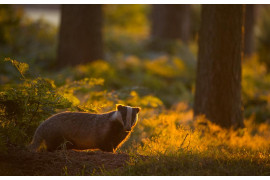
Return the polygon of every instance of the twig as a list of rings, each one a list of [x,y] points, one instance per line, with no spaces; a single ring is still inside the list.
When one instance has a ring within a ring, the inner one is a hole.
[[[181,149],[186,139],[189,134],[187,133],[185,137],[180,146]]]
[[[190,140],[189,138],[188,146],[185,148],[188,150],[190,144],[191,136],[190,134]]]

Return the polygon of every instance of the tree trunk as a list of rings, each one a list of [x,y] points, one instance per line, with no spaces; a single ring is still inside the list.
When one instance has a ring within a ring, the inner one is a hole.
[[[190,6],[189,4],[185,4],[183,5],[153,5],[152,8],[152,38],[154,39],[158,39],[162,40],[163,39],[174,40],[179,39],[186,43],[188,42],[190,34]]]
[[[58,56],[58,65],[61,67],[68,65],[74,65],[81,64],[93,61],[98,59],[102,59],[103,57],[102,30],[102,16],[101,5],[62,5],[61,19],[59,39]]]
[[[241,65],[243,46],[244,30],[242,26],[244,22],[244,15],[245,5],[202,5],[202,20],[199,38],[199,48],[197,74],[194,111],[194,116],[205,115],[206,118],[215,123],[223,127],[238,127],[243,126],[241,99]]]
[[[255,48],[254,39],[254,27],[256,19],[256,5],[251,4],[247,4],[246,6],[245,17],[245,37],[244,42],[245,40],[244,47],[244,53],[246,57],[250,57],[254,52],[254,46]]]

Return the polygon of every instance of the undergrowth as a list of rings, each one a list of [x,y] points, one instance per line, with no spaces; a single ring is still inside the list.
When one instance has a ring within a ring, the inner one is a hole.
[[[258,122],[257,112],[251,109],[257,106],[252,103],[244,103],[252,113],[247,114],[244,122],[245,128],[235,130],[231,129],[223,129],[201,117],[194,121],[191,103],[192,98],[185,97],[190,100],[175,101],[167,109],[162,99],[157,97],[166,87],[172,92],[163,98],[178,97],[168,83],[175,82],[176,77],[186,77],[191,72],[179,71],[181,66],[170,66],[170,59],[166,58],[144,61],[134,57],[132,61],[127,59],[117,60],[122,66],[117,66],[112,62],[99,61],[83,66],[77,66],[67,73],[69,68],[65,69],[58,76],[36,77],[29,72],[27,64],[12,60],[7,58],[3,63],[9,63],[17,72],[18,80],[1,87],[1,140],[1,151],[5,152],[9,146],[19,146],[23,147],[29,143],[36,127],[49,116],[57,112],[66,110],[75,111],[93,112],[97,113],[110,111],[117,102],[129,105],[142,107],[139,121],[130,138],[117,152],[130,154],[131,160],[125,168],[112,171],[105,170],[89,174],[108,175],[269,175],[270,169],[270,144],[268,140],[270,136],[270,128],[266,118]],[[268,107],[268,73],[260,69],[260,73],[255,73],[254,66],[263,69],[264,65],[258,62],[258,58],[254,57],[243,64],[243,95],[245,102],[253,101],[257,97],[265,101],[264,106]],[[136,79],[132,82],[127,81],[137,73],[144,76],[160,76],[157,82],[165,83],[158,86],[161,91],[151,94],[141,88],[152,89],[152,84],[142,85],[143,80]],[[172,59],[171,63],[178,63],[184,66],[184,62],[178,59]],[[126,73],[127,79],[121,77],[116,72]],[[170,72],[163,71],[161,67],[166,65]],[[99,71],[96,66],[106,69],[106,71]],[[116,78],[114,82],[109,81],[111,77]],[[261,88],[248,88],[256,85]],[[254,96],[254,94],[261,94],[261,96]],[[266,107],[260,111],[267,111]],[[8,77],[15,80],[15,77]],[[124,81],[118,82],[121,78]],[[188,89],[187,85],[183,84]]]
[[[133,142],[127,147],[123,147],[122,150],[131,155],[131,159],[127,166],[122,169],[118,169],[113,171],[103,171],[101,175],[270,175],[270,143],[268,140],[270,136],[269,125],[265,123],[256,125],[253,118],[245,120],[245,128],[236,130],[230,129],[224,129],[204,119],[204,117],[200,117],[194,122],[192,118],[192,110],[187,109],[185,104],[179,103],[180,110],[175,109],[163,112],[155,117],[149,117],[142,115],[144,119],[139,122],[137,127],[131,138]]]
[[[149,28],[149,23],[145,15],[149,13],[149,5],[137,5],[132,8],[127,5],[105,6],[105,42],[106,60],[95,61],[87,64],[64,68],[57,72],[49,70],[55,60],[56,28],[41,20],[35,22],[23,17],[20,11],[8,16],[11,11],[10,7],[0,4],[0,13],[6,14],[4,20],[0,22],[1,57],[0,64],[0,153],[7,153],[9,148],[15,146],[26,147],[30,142],[35,130],[41,122],[53,114],[63,111],[78,111],[100,113],[114,110],[115,104],[119,103],[134,106],[140,106],[142,110],[139,115],[139,121],[129,139],[117,152],[130,154],[131,161],[124,168],[111,171],[106,170],[90,172],[86,169],[82,169],[81,175],[270,175],[270,129],[269,125],[270,113],[270,76],[267,63],[261,61],[262,54],[267,53],[265,49],[243,62],[242,75],[242,91],[245,127],[241,129],[224,129],[208,121],[204,117],[200,117],[195,121],[193,117],[193,98],[195,86],[195,80],[196,62],[195,58],[196,48],[193,41],[187,46],[177,42],[167,47],[165,52],[154,52],[146,48]],[[68,168],[63,166],[64,174],[68,174]],[[123,17],[125,13],[129,13],[132,18]],[[145,16],[136,16],[142,12]],[[12,60],[13,56],[20,61]],[[4,60],[4,57],[12,57]]]

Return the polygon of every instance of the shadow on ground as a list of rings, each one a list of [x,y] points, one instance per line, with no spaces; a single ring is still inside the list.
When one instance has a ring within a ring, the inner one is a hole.
[[[33,153],[26,150],[17,150],[13,149],[15,150],[11,150],[6,154],[0,154],[0,175],[25,175],[29,176],[34,175],[86,175],[97,174],[104,169],[111,170],[121,168],[130,160],[129,155],[122,153],[115,153],[117,154],[103,152],[99,151],[91,151],[87,152],[83,151],[77,151],[69,150],[65,151],[47,152]]]

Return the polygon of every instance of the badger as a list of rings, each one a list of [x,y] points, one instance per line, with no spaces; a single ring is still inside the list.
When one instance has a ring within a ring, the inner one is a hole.
[[[37,128],[33,138],[32,142],[29,146],[29,150],[35,152],[40,150],[41,144],[44,144],[47,151],[54,151],[60,148],[65,143],[67,149],[75,149],[80,150],[93,149],[97,149],[108,152],[113,152],[125,142],[129,136],[132,130],[137,123],[138,119],[139,107],[133,107],[116,104],[116,111],[112,111],[107,113],[101,114],[95,114],[80,112],[63,112],[52,116],[46,120]]]

